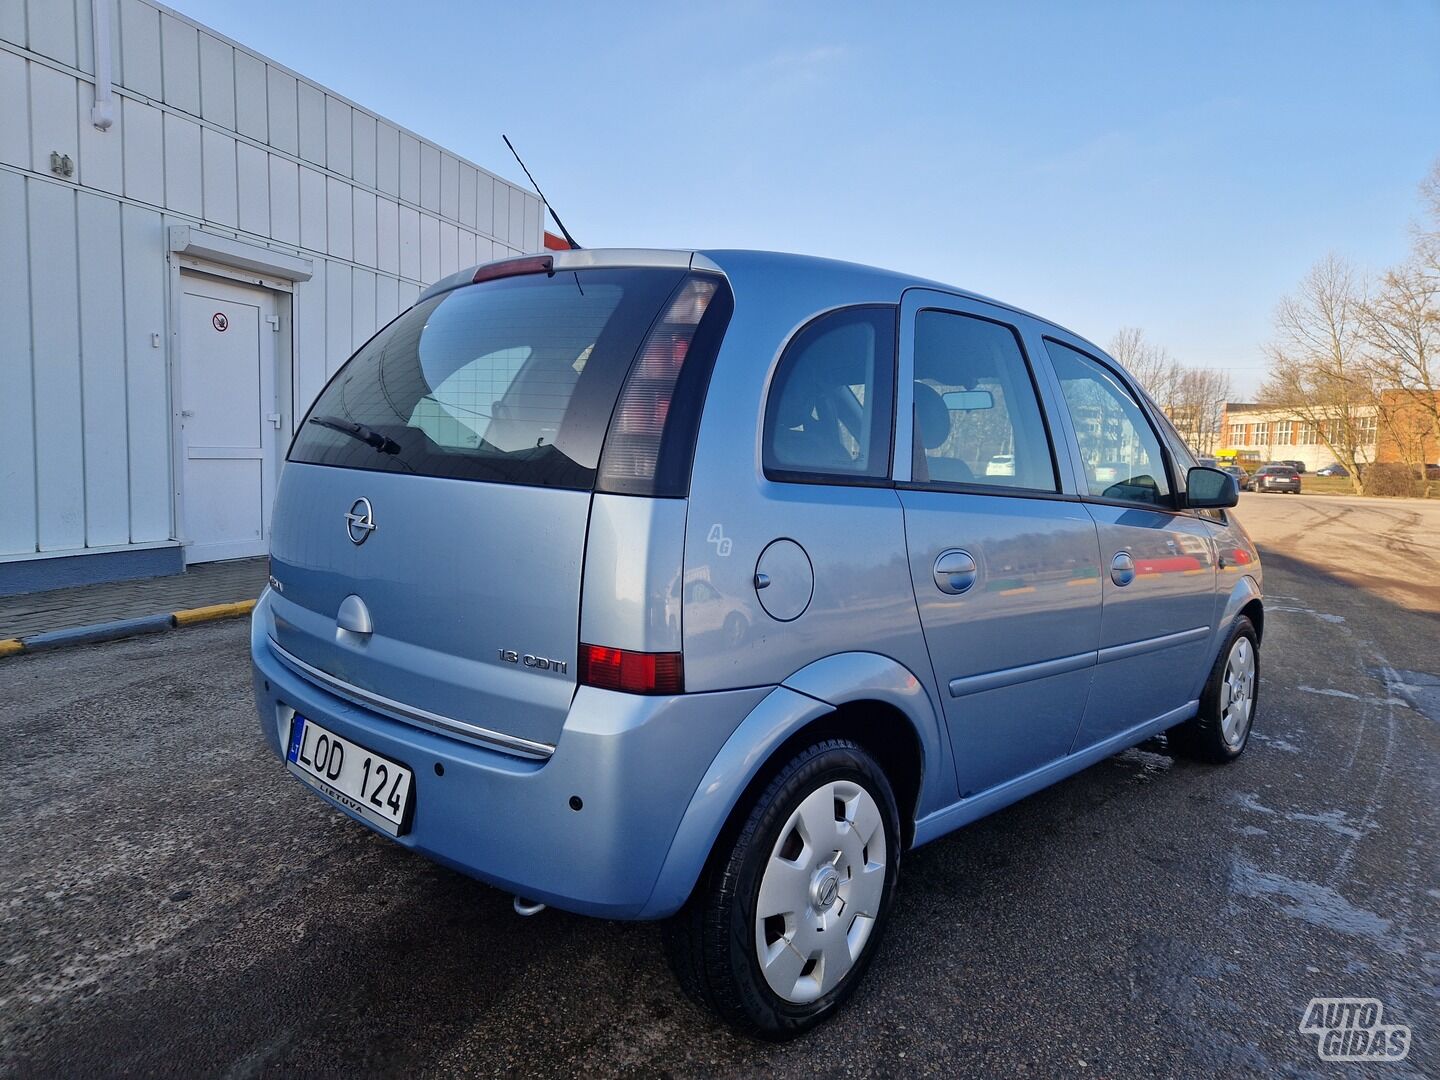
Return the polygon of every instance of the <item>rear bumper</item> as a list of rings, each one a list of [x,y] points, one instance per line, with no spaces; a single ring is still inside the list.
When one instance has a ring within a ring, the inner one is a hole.
[[[526,760],[445,737],[350,703],[294,672],[277,658],[269,646],[267,598],[263,596],[252,623],[251,646],[255,694],[262,733],[272,752],[282,759],[293,716],[297,711],[361,745],[407,765],[414,771],[414,813],[409,831],[395,841],[434,860],[503,889],[576,912],[614,918],[661,917],[670,911],[645,909],[680,822],[713,758],[769,688],[648,698],[580,687],[553,755],[546,761]],[[337,810],[372,828],[355,813],[327,799]],[[581,800],[582,810],[571,809],[572,796]]]

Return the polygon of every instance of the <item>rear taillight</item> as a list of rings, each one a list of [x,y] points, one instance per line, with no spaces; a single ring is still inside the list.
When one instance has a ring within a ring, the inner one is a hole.
[[[581,643],[579,651],[578,678],[580,684],[604,689],[643,694],[679,694],[683,692],[683,658],[681,653],[646,653]]]
[[[718,280],[693,276],[686,281],[647,336],[638,357],[628,375],[611,420],[599,466],[598,490],[634,494],[672,494],[656,490],[657,470],[676,391],[699,326],[719,287]]]

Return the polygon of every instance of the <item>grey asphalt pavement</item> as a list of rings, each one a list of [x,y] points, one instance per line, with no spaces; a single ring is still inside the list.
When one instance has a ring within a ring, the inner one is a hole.
[[[668,975],[655,926],[594,921],[551,911],[522,921],[505,895],[421,859],[334,812],[288,776],[261,744],[250,700],[244,624],[217,624],[162,636],[0,661],[0,726],[5,748],[0,804],[0,1076],[436,1074],[882,1076],[1440,1076],[1440,594],[1440,508],[1247,494],[1239,512],[1264,548],[1269,606],[1255,738],[1241,762],[1217,769],[1178,760],[1156,739],[904,858],[894,921],[866,984],[843,1015],[800,1041],[779,1047],[738,1038],[688,1003]],[[1341,1066],[1318,1061],[1315,1036],[1297,1030],[1312,996],[1378,997],[1388,1021],[1413,1027],[1412,1052],[1403,1064]]]

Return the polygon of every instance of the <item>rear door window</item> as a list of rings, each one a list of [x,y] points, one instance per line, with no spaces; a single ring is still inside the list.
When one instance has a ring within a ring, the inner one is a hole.
[[[518,276],[462,287],[420,303],[384,328],[351,358],[321,394],[297,433],[290,460],[351,468],[534,485],[585,489],[592,486],[600,451],[622,383],[649,328],[684,275],[682,271],[649,268],[593,270]]]

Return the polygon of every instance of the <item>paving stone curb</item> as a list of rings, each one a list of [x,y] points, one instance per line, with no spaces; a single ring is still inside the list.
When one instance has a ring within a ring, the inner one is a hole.
[[[0,639],[0,658],[84,644],[108,641],[248,615],[257,602],[251,599],[132,618],[108,621],[31,635],[23,638]]]

